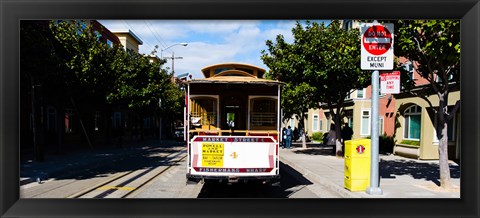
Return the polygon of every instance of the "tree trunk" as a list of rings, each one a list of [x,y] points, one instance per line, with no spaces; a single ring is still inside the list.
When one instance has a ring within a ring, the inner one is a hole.
[[[65,126],[65,105],[63,101],[60,101],[58,105],[57,114],[57,153],[62,154],[64,151],[64,146]]]
[[[439,157],[440,179],[440,183],[442,188],[451,188],[452,184],[450,178],[450,170],[448,160],[448,125],[446,122],[443,122],[441,133],[441,139],[439,139]]]
[[[307,147],[306,142],[305,131],[303,131],[301,135],[302,139],[302,148],[306,149]]]
[[[305,116],[303,112],[301,122],[301,130],[302,144],[302,148],[305,149],[307,148],[305,136]]]
[[[343,157],[343,151],[342,147],[343,147],[342,143],[340,139],[341,139],[341,124],[340,119],[341,121],[341,116],[338,112],[335,116],[335,122],[336,142],[336,156],[339,157]]]

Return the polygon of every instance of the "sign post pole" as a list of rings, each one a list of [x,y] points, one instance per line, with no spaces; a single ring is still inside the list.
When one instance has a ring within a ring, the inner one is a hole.
[[[381,195],[383,193],[379,186],[379,122],[379,70],[393,70],[393,43],[394,39],[393,24],[379,24],[376,20],[372,23],[365,23],[361,25],[361,70],[373,70],[371,81],[372,86],[371,117],[371,156],[370,179],[370,185],[366,191],[368,194],[375,195]]]
[[[371,132],[371,161],[370,174],[371,172],[370,181],[370,186],[366,190],[367,193],[371,195],[382,195],[383,193],[379,186],[379,129],[378,131],[379,123],[379,78],[379,70],[374,70],[371,78],[372,88],[372,99],[371,108],[372,114],[371,121],[372,119]]]

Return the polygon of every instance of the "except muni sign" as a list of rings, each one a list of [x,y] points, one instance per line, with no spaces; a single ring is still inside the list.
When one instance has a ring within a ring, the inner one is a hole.
[[[361,25],[361,70],[389,70],[393,69],[393,41],[394,36],[393,31],[393,24],[390,23],[382,25],[377,23],[365,23]]]

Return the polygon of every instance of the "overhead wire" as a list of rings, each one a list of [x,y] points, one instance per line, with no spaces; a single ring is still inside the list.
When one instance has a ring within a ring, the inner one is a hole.
[[[161,47],[162,48],[167,46],[167,45],[164,41],[160,35],[157,31],[151,29],[149,25],[153,25],[149,22],[148,24],[147,21],[144,21],[146,25],[152,34],[159,43]]]
[[[146,41],[144,41],[145,45],[146,43],[150,51],[153,51],[155,47],[151,45],[151,44]],[[127,24],[134,33],[137,34],[136,32],[138,32],[125,20],[121,20],[126,24]]]

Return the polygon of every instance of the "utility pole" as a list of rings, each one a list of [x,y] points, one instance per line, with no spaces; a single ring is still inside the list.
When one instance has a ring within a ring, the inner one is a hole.
[[[183,59],[183,57],[175,57],[174,52],[172,52],[172,57],[169,57],[167,58],[172,60],[172,68],[171,79],[172,83],[175,83],[174,74],[174,60],[177,59]]]

